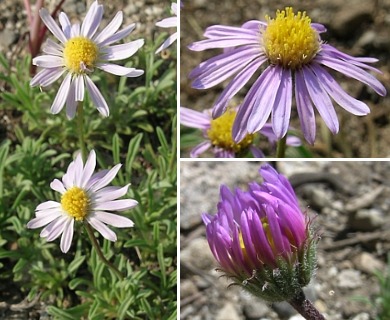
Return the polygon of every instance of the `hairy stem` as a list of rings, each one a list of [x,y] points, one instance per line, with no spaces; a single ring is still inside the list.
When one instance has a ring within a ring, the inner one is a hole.
[[[97,253],[102,262],[116,274],[120,280],[123,280],[123,276],[121,272],[110,262],[106,259],[95,236],[91,227],[88,223],[85,223],[84,225],[86,229],[91,242]]]
[[[305,296],[302,290],[300,290],[296,296],[288,302],[306,319],[309,320],[325,320],[325,318],[314,306]]]

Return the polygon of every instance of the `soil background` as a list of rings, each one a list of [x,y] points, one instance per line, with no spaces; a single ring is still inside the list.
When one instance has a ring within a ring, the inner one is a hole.
[[[318,267],[316,275],[306,289],[306,294],[328,320],[339,320],[343,319],[364,320],[375,319],[379,310],[377,297],[380,289],[375,275],[376,269],[385,274],[387,254],[390,250],[390,162],[306,161],[271,162],[280,172],[289,178],[299,199],[302,211],[307,213],[314,220],[313,227],[321,236],[318,246]],[[261,162],[193,162],[181,161],[180,210],[181,214],[180,227],[181,265],[180,288],[181,306],[180,315],[182,320],[268,320],[287,319],[294,320],[303,319],[286,303],[267,304],[236,286],[227,287],[230,283],[215,270],[218,266],[209,248],[205,235],[205,227],[201,220],[201,213],[215,214],[219,196],[219,188],[222,183],[231,189],[235,187],[247,190],[247,184],[253,181],[262,182],[258,172]],[[372,305],[361,300],[371,301]]]
[[[219,1],[215,0],[195,0],[185,2],[181,14],[181,68],[180,72],[181,92],[181,105],[188,108],[199,110],[209,109],[230,80],[226,80],[223,84],[207,90],[193,90],[187,76],[189,72],[201,62],[221,52],[221,50],[209,50],[201,52],[190,51],[187,47],[190,43],[204,39],[203,34],[207,27],[218,24],[224,25],[239,26],[245,22],[252,19],[265,21],[265,15],[275,16],[276,9],[283,9],[287,6],[293,6],[294,10],[306,11],[313,22],[324,24],[327,29],[326,33],[321,34],[322,40],[335,47],[339,50],[354,56],[374,57],[380,60],[374,66],[380,69],[384,74],[374,74],[385,86],[389,93],[390,87],[390,0],[311,0],[294,1],[278,0],[274,1],[264,0]],[[388,147],[390,143],[390,100],[389,96],[382,98],[369,88],[358,81],[331,70],[331,73],[342,87],[352,96],[367,103],[371,110],[369,115],[362,117],[352,115],[334,103],[340,122],[340,132],[336,135],[331,134],[316,111],[317,127],[317,137],[314,146],[310,146],[305,142],[311,151],[314,157],[390,157],[390,151]],[[234,97],[232,107],[242,102],[243,98],[258,74],[254,75],[250,82]],[[291,125],[301,134],[299,121],[294,102],[291,117]],[[188,150],[182,150],[182,157],[189,157]],[[269,152],[265,155],[273,154]]]

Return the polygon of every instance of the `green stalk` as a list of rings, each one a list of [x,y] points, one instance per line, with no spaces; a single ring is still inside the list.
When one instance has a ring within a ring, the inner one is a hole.
[[[116,274],[119,279],[119,280],[123,280],[123,276],[121,272],[110,262],[106,259],[95,236],[91,227],[88,223],[84,223],[84,225],[86,229],[91,242],[97,253],[102,262]]]
[[[278,140],[277,145],[276,157],[279,158],[285,158],[286,147],[287,133],[282,139]]]
[[[122,280],[123,276],[121,272],[110,262],[106,259],[95,236],[91,227],[88,223],[83,223],[86,229],[91,242],[97,253],[102,262],[115,273],[120,280]],[[77,120],[77,124],[79,135],[79,144],[84,164],[87,159],[87,150],[84,138],[84,121],[83,102],[81,101],[78,105],[77,111],[78,115]]]
[[[83,101],[80,101],[78,104],[77,111],[78,115],[77,120],[77,124],[79,136],[79,142],[82,158],[84,163],[87,159],[87,150],[84,137],[84,116],[83,105]]]

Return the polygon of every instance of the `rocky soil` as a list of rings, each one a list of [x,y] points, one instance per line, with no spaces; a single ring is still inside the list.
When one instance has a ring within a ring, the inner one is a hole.
[[[293,5],[295,10],[305,10],[314,22],[322,23],[327,27],[327,33],[321,35],[324,41],[349,54],[356,56],[366,56],[378,58],[379,62],[375,64],[383,73],[376,77],[390,90],[390,0],[321,0],[313,1],[309,0],[295,1],[278,0],[274,1],[263,0],[247,1],[238,1],[194,0],[185,4],[181,14],[181,105],[193,109],[202,110],[210,108],[229,80],[225,84],[206,90],[193,90],[187,77],[188,73],[201,62],[219,53],[219,50],[208,50],[204,52],[193,52],[187,49],[188,44],[203,39],[203,31],[209,26],[217,24],[239,26],[244,22],[252,19],[263,20],[266,14],[273,17],[277,9],[283,9],[287,6]],[[381,98],[370,89],[359,82],[332,71],[332,75],[350,95],[364,101],[369,105],[371,112],[368,116],[362,117],[352,116],[337,105],[335,106],[340,122],[340,133],[333,136],[325,126],[317,112],[317,136],[316,143],[311,149],[315,157],[388,157],[390,154],[388,146],[390,142],[390,97]],[[296,128],[300,128],[296,109],[293,105],[291,125]],[[235,98],[233,104],[237,105],[241,102],[250,85],[247,85]],[[188,156],[188,149],[181,155]]]
[[[365,298],[375,302],[379,288],[374,272],[379,269],[382,273],[386,268],[386,255],[390,250],[390,182],[390,162],[337,162],[321,161],[311,162],[293,161],[291,162],[275,162],[278,171],[289,177],[299,198],[302,210],[315,217],[314,225],[322,236],[318,246],[318,268],[316,276],[306,289],[307,295],[328,320],[339,320],[343,319],[360,320],[374,319],[379,309],[361,300]],[[231,188],[235,186],[245,189],[248,182],[253,181],[261,182],[258,172],[260,162],[181,162],[180,236],[181,256],[181,320],[251,320],[304,319],[285,303],[269,305],[235,287],[227,288],[229,283],[215,270],[217,264],[209,249],[200,215],[204,212],[215,214],[219,195],[219,186],[224,183]]]

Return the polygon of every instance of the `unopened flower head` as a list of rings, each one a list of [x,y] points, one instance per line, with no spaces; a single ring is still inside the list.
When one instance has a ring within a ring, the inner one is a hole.
[[[254,157],[261,158],[265,157],[264,153],[254,145],[255,134],[248,134],[239,142],[233,141],[232,132],[233,125],[237,112],[236,108],[229,108],[223,115],[216,119],[212,119],[211,114],[211,110],[207,110],[200,112],[183,107],[180,107],[180,121],[182,125],[193,128],[201,129],[205,140],[194,148],[189,155],[192,157],[197,157],[204,152],[210,149],[217,158],[229,158],[238,157],[250,150]],[[270,144],[273,145],[277,139],[273,132],[270,124],[266,124],[259,132],[267,137]],[[299,138],[292,136],[287,136],[287,145],[292,146],[300,146],[301,142]]]
[[[61,198],[60,202],[52,201],[47,201],[37,206],[35,214],[37,216],[27,223],[27,227],[33,229],[45,226],[39,235],[48,241],[52,241],[58,238],[62,234],[60,246],[62,252],[66,253],[69,249],[73,238],[74,222],[78,221],[90,224],[94,228],[105,238],[111,241],[117,241],[116,235],[106,224],[119,228],[132,227],[134,224],[131,220],[125,217],[110,213],[109,211],[122,211],[130,209],[136,206],[138,202],[132,199],[124,199],[116,200],[120,197],[124,196],[127,192],[129,184],[123,187],[107,186],[115,177],[121,166],[119,163],[110,170],[104,170],[94,174],[96,163],[96,154],[92,150],[84,166],[80,153],[76,158],[69,166],[62,180],[54,179],[50,186],[54,190],[61,193]]]
[[[71,24],[69,19],[65,13],[61,12],[59,16],[60,28],[45,8],[40,9],[40,16],[47,27],[60,42],[59,44],[48,38],[43,49],[45,55],[39,56],[33,59],[33,64],[43,68],[31,81],[31,86],[38,86],[45,87],[56,81],[65,73],[65,77],[51,106],[51,113],[58,114],[66,103],[66,115],[70,119],[75,116],[78,102],[84,100],[85,87],[98,111],[104,116],[109,116],[109,108],[104,98],[89,76],[97,68],[118,76],[135,77],[142,75],[145,71],[113,64],[110,62],[128,58],[137,52],[144,44],[143,38],[128,43],[116,45],[111,45],[127,36],[135,29],[135,24],[130,25],[119,31],[118,30],[123,20],[123,14],[120,10],[108,25],[101,32],[96,33],[103,17],[103,6],[96,1],[90,7],[82,24]]]
[[[207,239],[213,254],[220,266],[220,270],[236,284],[255,295],[263,298],[268,301],[279,301],[291,299],[300,289],[308,284],[315,270],[316,242],[318,238],[313,235],[305,215],[301,212],[297,198],[288,180],[283,176],[279,174],[269,165],[263,165],[259,171],[265,181],[260,185],[254,182],[249,185],[249,191],[243,191],[237,188],[233,193],[225,186],[221,187],[217,215],[202,214],[202,218],[206,226]]]
[[[192,44],[188,47],[196,52],[214,48],[224,48],[224,52],[203,62],[190,73],[193,87],[197,89],[208,89],[234,76],[217,100],[213,108],[213,117],[218,119],[226,110],[229,102],[243,87],[257,71],[265,65],[265,69],[252,85],[238,111],[233,130],[234,139],[239,142],[248,134],[254,133],[263,127],[271,114],[273,130],[279,140],[286,135],[290,120],[293,91],[304,136],[309,143],[314,144],[316,131],[314,105],[332,133],[337,133],[339,129],[339,122],[331,99],[352,114],[361,116],[370,113],[369,106],[347,94],[328,72],[326,67],[340,72],[349,77],[356,79],[369,86],[382,97],[387,93],[385,87],[366,70],[381,72],[367,64],[377,62],[374,58],[356,58],[343,53],[328,44],[322,42],[320,34],[326,31],[323,25],[312,22],[305,12],[294,13],[292,8],[288,7],[284,10],[277,12],[275,18],[266,17],[266,22],[254,20],[246,22],[240,27],[217,25],[207,28],[204,35],[207,39]]]
[[[171,9],[174,14],[174,16],[172,17],[166,18],[156,23],[156,26],[164,28],[170,28],[174,27],[177,28],[177,3],[172,3],[171,5]],[[176,41],[177,37],[177,32],[175,32],[168,37],[160,47],[156,50],[156,54],[167,48],[173,43]]]

